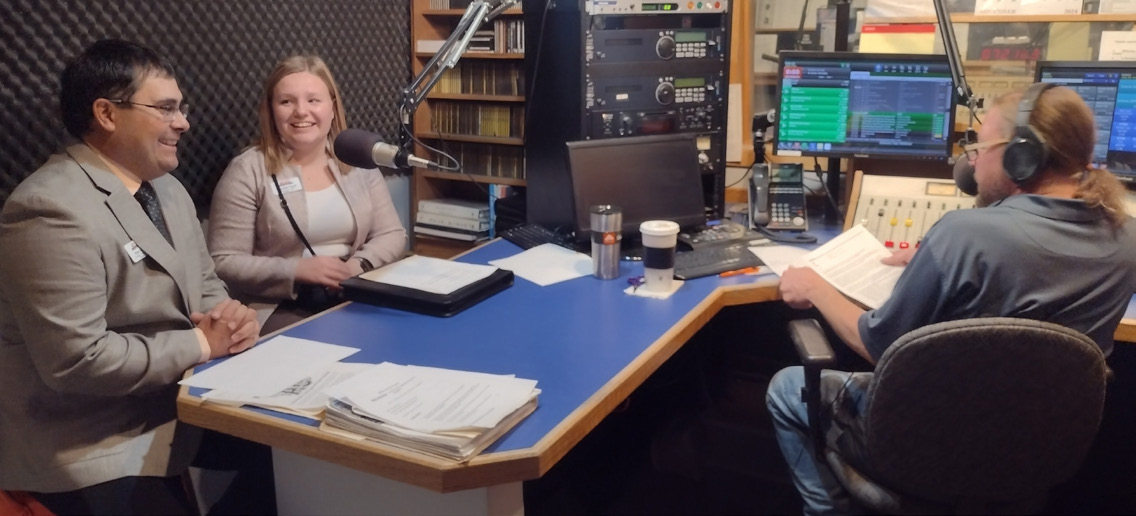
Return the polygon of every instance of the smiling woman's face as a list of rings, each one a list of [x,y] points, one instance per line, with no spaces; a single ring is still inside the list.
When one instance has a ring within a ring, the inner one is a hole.
[[[274,86],[272,105],[275,124],[284,144],[294,152],[303,153],[325,146],[334,115],[334,104],[327,86],[319,77],[307,72],[300,72],[285,76]]]

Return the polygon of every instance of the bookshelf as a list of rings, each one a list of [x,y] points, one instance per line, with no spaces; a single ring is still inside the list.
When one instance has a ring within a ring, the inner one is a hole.
[[[451,155],[461,163],[464,173],[443,172],[415,169],[412,187],[411,218],[416,219],[419,200],[449,197],[485,201],[495,185],[506,185],[513,188],[525,187],[524,152],[525,91],[522,10],[515,8],[507,11],[485,25],[453,69],[448,71],[429,93],[412,116],[413,135],[420,140]],[[434,55],[433,51],[448,37],[465,12],[469,0],[411,0],[411,65],[413,74],[418,74]],[[414,233],[411,246],[416,253],[447,258],[470,248],[476,244]],[[434,153],[415,143],[415,154],[421,156]]]

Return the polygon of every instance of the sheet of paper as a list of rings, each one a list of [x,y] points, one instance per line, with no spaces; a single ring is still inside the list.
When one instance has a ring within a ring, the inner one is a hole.
[[[792,266],[806,266],[805,257],[809,252],[808,250],[792,246],[784,245],[766,245],[764,246],[749,247],[749,250],[753,253],[778,276],[782,275],[785,270]]]
[[[315,418],[322,412],[328,401],[326,390],[335,385],[344,381],[373,366],[375,364],[334,362],[323,370],[303,379],[273,395],[265,397],[251,396],[236,392],[217,390],[210,391],[201,396],[204,400],[236,406],[250,405],[308,417]]]
[[[1136,32],[1130,31],[1102,31],[1100,40],[1099,61],[1127,61],[1136,60]]]
[[[919,53],[928,54],[933,51],[936,39],[935,24],[895,24],[893,25],[865,25],[862,30],[860,38],[860,52],[871,53]]]
[[[488,277],[496,271],[496,267],[485,265],[471,264],[417,255],[413,255],[393,263],[360,275],[359,277],[366,280],[443,295],[447,295],[463,287]]]
[[[1055,22],[1050,24],[1046,55],[1047,60],[1085,61],[1092,60],[1092,48],[1089,43],[1091,23],[1075,22],[1061,23]]]
[[[506,258],[490,261],[490,264],[505,270],[511,270],[514,274],[541,286],[546,286],[560,282],[592,274],[592,260],[590,256],[561,247],[554,244],[543,244]]]
[[[331,398],[346,401],[356,412],[390,423],[421,432],[434,432],[466,428],[491,428],[532,398],[536,385],[536,380],[519,379],[511,375],[501,375],[381,363],[330,389],[328,393]]]
[[[986,15],[1061,14],[1081,14],[1083,0],[978,0],[975,4],[975,14]]]
[[[934,4],[930,1],[890,0],[867,0],[865,8],[865,17],[870,18],[908,17],[929,16],[935,16]]]
[[[283,336],[277,336],[223,362],[179,382],[179,384],[210,389],[217,389],[255,396],[272,396],[325,368],[330,364],[356,353],[360,349]]]
[[[1101,0],[1099,6],[1099,13],[1102,14],[1125,13],[1136,13],[1136,0]]]
[[[878,308],[890,295],[904,267],[891,266],[881,263],[881,259],[891,255],[890,251],[865,228],[861,225],[857,225],[806,255],[805,260],[815,271],[844,294],[870,308]]]
[[[732,163],[741,162],[743,150],[743,134],[749,134],[742,129],[743,122],[741,119],[740,109],[730,109],[727,114],[726,157],[726,161]],[[742,96],[742,85],[737,83],[730,83],[728,91],[728,101],[730,106],[741,106]]]

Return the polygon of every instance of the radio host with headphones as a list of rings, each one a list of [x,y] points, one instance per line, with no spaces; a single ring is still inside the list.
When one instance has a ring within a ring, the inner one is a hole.
[[[909,331],[938,322],[989,316],[1045,320],[1082,332],[1096,342],[1107,357],[1113,346],[1113,334],[1136,287],[1136,230],[1125,211],[1124,188],[1109,172],[1090,167],[1096,131],[1092,112],[1075,91],[1039,82],[1026,90],[1008,93],[995,101],[978,133],[978,141],[963,147],[974,169],[979,209],[949,211],[928,232],[917,250],[904,250],[884,260],[887,264],[906,266],[889,300],[877,309],[864,311],[809,268],[791,268],[781,277],[780,290],[785,302],[797,309],[816,307],[841,339],[858,354],[874,364],[892,342]],[[827,467],[812,451],[806,408],[800,394],[805,379],[801,366],[781,370],[770,383],[767,399],[780,445],[805,504],[805,514],[846,513],[855,509]],[[845,385],[836,399],[822,400],[837,413],[832,419],[840,432],[858,432],[863,427],[854,423],[858,414],[866,414],[864,400],[872,373],[851,373],[825,370],[821,380]],[[855,466],[871,472],[871,466],[862,450],[840,450]],[[840,443],[856,443],[858,439],[840,439]]]

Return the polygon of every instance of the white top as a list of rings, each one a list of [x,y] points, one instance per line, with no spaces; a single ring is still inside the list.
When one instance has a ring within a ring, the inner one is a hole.
[[[305,191],[308,210],[308,223],[305,235],[317,255],[339,257],[348,256],[351,250],[350,245],[356,234],[355,222],[345,198],[340,190],[335,184],[318,191]],[[306,249],[303,256],[311,256]]]

